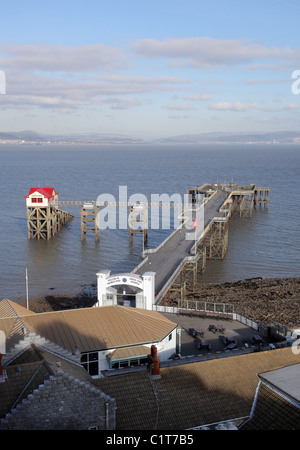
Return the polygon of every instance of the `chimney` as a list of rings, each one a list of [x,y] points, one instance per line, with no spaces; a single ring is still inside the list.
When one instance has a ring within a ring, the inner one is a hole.
[[[157,379],[161,378],[160,368],[159,366],[160,360],[157,354],[157,349],[155,345],[152,345],[151,348],[151,353],[152,354],[148,355],[148,369],[150,370],[151,378]]]

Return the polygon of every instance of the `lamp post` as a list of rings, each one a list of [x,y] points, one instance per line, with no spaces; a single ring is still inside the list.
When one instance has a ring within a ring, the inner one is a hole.
[[[29,309],[28,293],[28,280],[27,267],[26,269],[26,293],[27,305],[27,309]]]

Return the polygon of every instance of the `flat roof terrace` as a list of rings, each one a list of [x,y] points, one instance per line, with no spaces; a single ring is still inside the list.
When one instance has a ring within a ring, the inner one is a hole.
[[[267,345],[268,343],[264,338],[263,334],[258,332],[250,327],[244,324],[234,320],[227,320],[212,318],[206,318],[185,314],[161,313],[161,314],[181,327],[181,349],[180,353],[182,357],[191,356],[200,356],[209,353],[224,352],[228,352],[228,356],[233,352],[243,349],[255,349],[255,347],[259,347],[260,343],[253,344],[253,336],[260,337],[262,345]],[[194,336],[191,330],[195,330]]]
[[[263,344],[261,349],[265,349],[268,343],[260,333],[248,326],[235,320],[208,318],[184,314],[168,313],[159,313],[181,328],[181,345],[180,358],[169,359],[160,363],[161,368],[197,362],[212,359],[234,356],[239,354],[250,353],[259,348],[259,344],[254,345],[251,341],[254,335],[260,336]],[[119,370],[110,370],[102,372],[104,376],[115,376],[147,370],[147,365],[142,365],[138,367],[133,367],[123,368]],[[198,335],[195,337],[190,333],[190,329],[198,330],[202,329],[203,333],[203,337]],[[213,326],[217,327],[224,325],[224,332],[216,331],[210,331],[210,327]],[[209,347],[202,348],[198,345],[202,340],[206,341]],[[228,343],[224,344],[223,338],[228,337],[233,339]],[[225,349],[230,343],[234,344],[232,349]],[[178,343],[178,335],[177,337],[177,345]]]

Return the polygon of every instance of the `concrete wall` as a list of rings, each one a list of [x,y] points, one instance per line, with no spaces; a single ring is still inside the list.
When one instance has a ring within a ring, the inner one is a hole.
[[[171,334],[171,340],[169,337],[170,335],[169,335],[159,343],[153,345],[156,345],[158,351],[158,355],[160,359],[160,361],[166,361],[172,354],[176,352],[176,342],[177,336],[176,329],[174,329]]]

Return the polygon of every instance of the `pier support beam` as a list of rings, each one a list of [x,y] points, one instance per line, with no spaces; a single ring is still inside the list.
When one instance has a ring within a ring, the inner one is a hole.
[[[184,300],[186,295],[186,283],[187,285],[186,277],[186,273],[184,269],[184,267],[180,272],[177,277],[173,282],[168,291],[169,297],[169,301],[170,299],[170,294],[175,291],[177,298],[178,296],[180,300]],[[164,298],[164,304],[165,302],[166,298],[165,300]]]
[[[250,193],[233,193],[232,197],[232,201],[230,205],[231,215],[233,217],[241,217],[239,218],[246,217],[252,217],[253,208],[254,204],[254,195],[253,191],[248,192]]]
[[[99,207],[94,205],[91,206],[83,204],[81,208],[81,241],[86,240],[86,235],[89,231],[90,232],[94,233],[95,237],[95,241],[99,241],[100,239],[100,229],[98,223],[98,219],[97,221],[99,211]]]
[[[258,206],[259,207],[264,208],[264,207],[268,208],[269,202],[269,193],[270,189],[268,188],[255,188],[254,193],[254,207],[256,210]]]
[[[129,228],[129,242],[132,243],[134,234],[143,234],[143,239],[145,244],[147,242],[148,234],[148,208],[142,206],[136,205],[138,206],[129,206],[129,218],[128,222]]]
[[[49,206],[45,207],[27,207],[27,223],[28,239],[48,240],[52,238],[57,233],[61,230],[61,227],[73,219],[73,215],[67,212],[61,210],[55,207]]]
[[[216,221],[212,225],[209,232],[208,247],[208,259],[212,260],[213,259],[224,259],[228,246],[228,220],[224,221]]]

